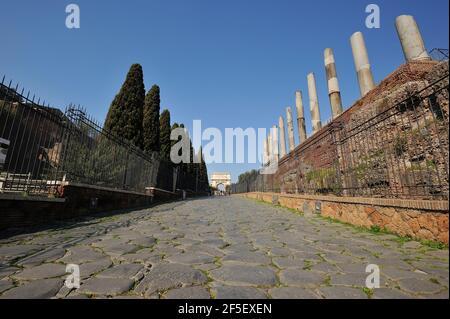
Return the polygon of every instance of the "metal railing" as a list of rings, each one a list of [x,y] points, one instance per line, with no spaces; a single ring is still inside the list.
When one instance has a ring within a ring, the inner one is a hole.
[[[58,196],[62,184],[67,181],[111,188],[144,192],[146,187],[155,186],[159,162],[156,154],[146,154],[128,142],[112,134],[87,115],[84,109],[70,105],[64,113],[56,108],[52,108],[34,97],[30,97],[30,93],[25,95],[23,88],[19,93],[18,86],[13,87],[11,82],[6,85],[4,76],[0,88],[0,192],[7,192]]]
[[[429,51],[431,52],[429,53],[432,59],[438,61],[442,61],[449,60],[449,49],[435,48]]]
[[[352,196],[419,199],[449,199],[449,79],[447,74],[426,88],[411,93],[407,98],[394,105],[380,104],[364,106],[351,121],[339,121],[331,123],[300,146],[289,158],[291,169],[286,169],[287,164],[281,160],[279,170],[275,175],[250,174],[247,178],[232,186],[232,192],[237,193],[258,191],[262,192],[277,192],[299,194],[330,194],[340,196]],[[294,170],[291,162],[295,161]]]

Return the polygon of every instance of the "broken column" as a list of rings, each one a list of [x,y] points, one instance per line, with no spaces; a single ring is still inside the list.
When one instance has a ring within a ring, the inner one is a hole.
[[[413,16],[407,15],[402,15],[396,18],[396,27],[399,38],[400,39],[404,55],[407,62],[428,60],[432,60],[431,59],[427,51],[421,34],[418,26]]]
[[[296,91],[296,100],[297,120],[299,138],[299,142],[300,144],[306,141],[307,137],[306,133],[306,129],[304,111],[303,100],[301,91]]]
[[[278,162],[279,158],[279,153],[278,128],[275,124],[272,129],[272,144],[273,158],[275,162]]]
[[[355,32],[351,37],[351,44],[353,55],[355,65],[360,89],[361,96],[365,96],[368,92],[375,88],[375,84],[367,51],[363,35],[361,32]]]
[[[334,56],[333,52],[331,48],[327,48],[324,52],[325,65],[327,80],[329,97],[332,110],[332,115],[334,119],[339,116],[342,112],[342,103],[336,68]]]
[[[286,154],[286,144],[285,133],[284,120],[282,116],[280,116],[279,119],[280,138],[280,158],[284,157]]]
[[[314,73],[310,73],[307,77],[308,83],[308,92],[310,104],[311,120],[312,122],[313,134],[317,133],[322,127],[322,125],[320,117],[320,112],[317,91],[316,86],[316,82]]]
[[[268,152],[268,142],[267,138],[264,139],[263,150],[263,157],[262,155],[263,166],[267,165],[268,163],[268,157],[269,159]]]
[[[290,152],[294,151],[295,147],[294,133],[293,120],[292,112],[291,107],[286,107],[287,119],[288,136],[289,152]]]

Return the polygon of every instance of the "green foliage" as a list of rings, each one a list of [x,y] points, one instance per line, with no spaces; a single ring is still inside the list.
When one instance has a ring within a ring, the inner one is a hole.
[[[209,187],[209,181],[208,176],[207,167],[202,154],[202,149],[200,149],[199,153],[199,157],[201,161],[198,165],[199,174],[198,175],[198,190],[203,191],[208,191]]]
[[[364,156],[359,159],[359,163],[352,169],[355,175],[358,180],[363,180],[370,177],[370,173],[377,170],[379,165],[383,160],[386,153],[382,150],[376,150],[371,152],[371,154]]]
[[[362,289],[364,293],[368,296],[369,299],[373,299],[372,298],[374,294],[374,290],[366,287],[363,287]]]
[[[143,114],[143,147],[144,151],[149,153],[154,152],[160,152],[160,122],[159,118],[160,114],[160,88],[155,84],[149,91],[145,97],[145,100]]]
[[[176,129],[180,128],[180,127],[178,123],[174,123],[171,128],[172,131]],[[171,141],[171,145],[173,146],[180,141],[182,137],[180,136],[179,135],[178,140],[174,141]]]
[[[145,95],[145,89],[143,79],[143,74],[142,67],[138,64],[133,64],[130,68],[125,81],[120,90],[112,102],[107,115],[104,128],[119,137],[131,142],[138,147],[142,149],[143,143],[143,110]]]
[[[438,250],[448,249],[448,245],[445,244],[440,242],[429,240],[420,240],[421,244],[433,249]]]
[[[170,112],[166,109],[161,113],[159,121],[160,125],[160,155],[161,159],[166,161],[169,162],[170,160],[171,141],[170,138],[171,131],[170,116]]]
[[[398,157],[404,154],[407,150],[407,145],[408,147],[407,140],[404,136],[397,136],[394,142],[394,151],[397,157]]]
[[[426,160],[426,167],[430,170],[437,170],[437,166],[435,160]]]
[[[340,187],[337,182],[337,176],[335,168],[332,167],[328,168],[323,168],[307,172],[305,176],[307,182],[311,184],[317,191],[322,192],[328,192],[339,193]]]
[[[370,228],[370,230],[372,233],[376,233],[377,234],[382,232],[382,230],[380,226],[376,225],[372,225]]]
[[[243,173],[244,174],[239,175],[238,179],[238,183],[251,183],[255,182],[259,175],[259,172],[256,170],[251,170],[251,171]]]

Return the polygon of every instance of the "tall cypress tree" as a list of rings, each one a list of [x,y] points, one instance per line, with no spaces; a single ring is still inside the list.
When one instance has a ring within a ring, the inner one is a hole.
[[[207,191],[209,186],[208,176],[206,164],[204,158],[201,147],[199,153],[200,159],[200,163],[196,165],[198,165],[199,172],[198,176],[199,184],[198,189],[201,191]]]
[[[145,97],[144,109],[143,114],[143,145],[144,151],[149,152],[160,152],[160,122],[159,118],[160,114],[160,89],[157,85],[153,85]]]
[[[174,123],[171,128],[171,132],[172,131],[176,129],[181,127],[179,125],[178,123]],[[178,140],[175,140],[171,141],[171,146],[173,146],[181,140],[181,137],[179,137]]]
[[[106,118],[104,127],[116,136],[123,138],[131,142],[139,148],[143,148],[143,110],[145,95],[145,90],[143,78],[143,73],[141,65],[137,64],[133,64],[130,68],[125,81],[122,86],[119,92],[115,97],[111,104]]]
[[[160,118],[160,155],[161,159],[162,159],[168,162],[170,161],[171,140],[170,139],[171,132],[170,119],[170,112],[167,110],[165,110],[161,113]]]

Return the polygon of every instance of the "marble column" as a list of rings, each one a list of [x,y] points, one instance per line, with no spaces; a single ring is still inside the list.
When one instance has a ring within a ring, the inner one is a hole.
[[[280,116],[279,119],[280,140],[280,158],[284,157],[286,154],[286,146],[285,131],[284,120],[282,116]]]
[[[296,101],[297,119],[299,142],[300,144],[306,141],[307,137],[306,132],[306,126],[304,113],[304,109],[302,93],[299,89],[297,92],[296,90]]]
[[[274,162],[278,162],[279,158],[279,143],[278,132],[278,128],[275,124],[272,128],[272,141],[273,159],[276,161]]]
[[[332,111],[332,116],[334,120],[337,117],[343,112],[341,96],[338,80],[334,56],[332,48],[327,48],[324,52],[325,67],[326,71],[329,98]]]
[[[289,152],[290,152],[294,151],[295,147],[294,132],[293,119],[291,107],[287,107],[286,110],[287,116],[287,120],[288,138]]]
[[[402,15],[396,18],[396,27],[397,31],[402,47],[405,58],[407,62],[428,60],[432,60],[431,59],[427,51],[421,34],[418,26],[413,16],[407,15]]]
[[[355,66],[357,73],[361,96],[365,96],[368,92],[375,88],[375,84],[367,51],[363,35],[361,32],[357,32],[352,35],[350,40],[352,49]]]
[[[322,123],[321,123],[319,103],[318,98],[316,86],[316,82],[314,73],[310,73],[307,77],[308,83],[308,90],[310,105],[311,118],[312,122],[313,134],[317,133],[322,127]]]

